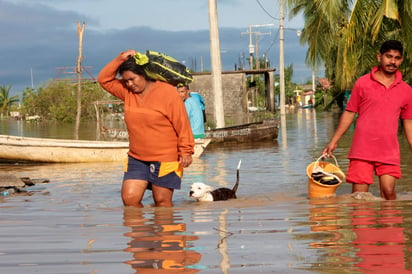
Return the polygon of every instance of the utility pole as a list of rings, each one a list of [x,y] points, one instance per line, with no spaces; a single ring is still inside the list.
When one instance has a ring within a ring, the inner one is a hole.
[[[247,32],[242,32],[241,35],[245,34],[249,34],[249,52],[250,56],[249,60],[250,70],[253,70],[253,59],[255,52],[255,47],[256,49],[256,53],[255,57],[256,61],[256,69],[259,69],[259,64],[258,66],[259,61],[258,48],[258,40],[260,35],[269,35],[272,33],[266,33],[256,32],[252,31],[252,27],[260,27],[267,26],[271,26],[274,24],[266,24],[262,25],[249,25],[249,31]],[[255,33],[256,47],[254,46],[252,36]]]
[[[315,69],[312,65],[312,90],[315,95],[316,88],[315,79],[316,81],[315,76]]]
[[[260,63],[258,51],[259,47],[259,36],[262,35],[271,35],[271,32],[266,33],[256,32],[255,31],[256,53],[256,68],[257,70],[260,69]]]
[[[271,32],[267,33],[256,32],[252,31],[252,27],[258,27],[273,26],[273,24],[263,24],[261,25],[249,25],[249,32],[242,32],[241,35],[245,34],[249,34],[249,48],[250,60],[249,58],[250,64],[250,70],[253,70],[253,56],[255,52],[255,49],[253,44],[252,35],[255,34],[256,47],[255,68],[256,70],[260,69],[260,63],[258,51],[259,45],[258,46],[259,35],[264,35],[269,34],[270,36]],[[254,106],[257,101],[257,88],[255,87],[250,89],[252,94],[251,96],[252,106],[253,104]],[[252,73],[250,76],[250,83],[254,83],[254,77]]]
[[[76,63],[77,83],[77,111],[75,129],[75,138],[76,140],[80,137],[78,136],[79,132],[80,124],[81,112],[81,92],[82,72],[82,68],[81,64],[82,58],[82,50],[83,34],[85,27],[85,23],[83,23],[81,27],[79,22],[77,26],[79,42],[77,64]]]
[[[222,70],[220,52],[220,45],[218,23],[217,4],[217,0],[208,0],[209,12],[209,19],[210,39],[211,69],[212,83],[212,87],[214,98],[214,110],[216,123],[216,127],[220,128],[225,126],[224,117],[223,97],[222,84]]]
[[[250,70],[253,70],[253,60],[254,52],[254,47],[252,37],[253,33],[254,34],[256,33],[252,31],[252,25],[249,25],[249,31],[247,32],[242,32],[241,35],[245,34],[249,34],[249,60]]]
[[[285,86],[284,65],[284,15],[283,4],[283,0],[279,0],[280,17],[279,22],[280,22],[279,29],[279,78],[280,96],[280,114],[283,115],[285,114]]]
[[[34,90],[34,87],[33,74],[32,68],[30,68],[31,82],[31,89]]]

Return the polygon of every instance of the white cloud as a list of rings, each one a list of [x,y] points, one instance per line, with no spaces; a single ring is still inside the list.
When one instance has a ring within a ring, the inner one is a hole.
[[[207,1],[188,1],[184,0],[174,1],[164,0],[142,1],[127,0],[120,2],[109,0],[66,1],[58,0],[15,0],[11,1],[0,0],[0,35],[7,38],[0,43],[0,85],[12,85],[12,92],[16,93],[31,85],[30,69],[33,73],[34,83],[37,86],[57,76],[55,67],[75,66],[78,42],[76,22],[87,22],[83,38],[83,65],[92,66],[91,73],[96,75],[101,68],[119,52],[130,47],[142,51],[148,49],[164,52],[189,65],[197,63],[199,68],[201,59],[205,69],[209,69],[209,37],[207,13]],[[263,15],[264,11],[253,1],[228,0],[218,1],[220,24],[220,46],[225,52],[222,57],[223,70],[233,70],[241,55],[247,56],[249,38],[240,34],[247,29],[249,23],[266,23],[269,17]],[[266,52],[273,66],[277,67],[278,53],[278,39],[275,28],[271,30],[265,29],[261,31],[270,31],[271,35],[261,36],[259,42],[259,54]],[[295,63],[304,64],[306,49],[300,46],[297,37],[286,35],[285,60],[286,64]],[[298,79],[305,77],[305,71],[299,71]],[[263,4],[273,3],[273,1],[259,0]],[[250,8],[248,14],[243,10]],[[259,19],[252,19],[259,14]],[[309,69],[306,76],[310,77]]]

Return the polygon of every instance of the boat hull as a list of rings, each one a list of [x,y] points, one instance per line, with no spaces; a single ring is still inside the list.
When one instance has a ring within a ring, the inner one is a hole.
[[[43,162],[66,163],[97,162],[114,162],[123,161],[127,158],[127,154],[129,147],[129,142],[92,141],[59,139],[36,138],[12,136],[6,135],[0,135],[0,159],[16,162]],[[199,157],[211,140],[205,139],[201,142],[196,142],[194,157]]]
[[[222,128],[215,129],[206,131],[206,138],[211,138],[211,143],[215,143],[236,142],[240,143],[257,141],[270,140],[277,139],[279,124],[278,120],[272,119],[270,120],[265,120],[261,122],[252,123]]]

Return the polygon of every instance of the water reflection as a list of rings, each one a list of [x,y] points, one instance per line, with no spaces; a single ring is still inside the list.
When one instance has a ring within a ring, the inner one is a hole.
[[[350,214],[351,226],[356,238],[350,243],[357,251],[355,255],[360,259],[355,265],[363,272],[373,272],[385,270],[385,271],[393,271],[393,273],[401,273],[405,272],[405,262],[410,261],[411,257],[405,257],[404,248],[405,250],[405,237],[404,233],[402,211],[396,208],[395,203],[389,201],[377,204],[376,206],[372,204],[356,204],[352,205],[353,210]]]
[[[1,214],[0,223],[0,273],[68,273],[109,273],[294,273],[411,273],[412,259],[411,225],[412,215],[412,154],[404,137],[400,140],[403,178],[397,182],[398,200],[393,203],[378,201],[358,201],[350,197],[350,184],[341,184],[337,190],[337,197],[323,200],[308,200],[307,165],[316,160],[335,129],[339,115],[304,109],[285,115],[285,126],[277,140],[245,144],[221,146],[211,145],[200,159],[196,159],[185,172],[181,190],[174,193],[175,208],[169,210],[147,207],[142,209],[124,208],[120,197],[123,163],[53,164],[0,164],[0,172],[8,172],[23,177],[50,179],[50,184],[37,186],[32,196],[8,196],[0,199]],[[232,186],[236,178],[236,167],[241,158],[239,199],[209,203],[194,203],[188,196],[190,185],[196,181],[203,181],[214,186]],[[346,156],[349,148],[353,129],[348,130],[335,154],[343,171],[347,168]],[[8,131],[22,132],[18,125],[8,124]],[[35,134],[36,130],[24,124],[24,134]],[[370,186],[375,196],[379,196],[379,183]],[[149,191],[143,201],[150,205],[152,198]],[[67,137],[71,136],[73,130],[67,130]],[[48,136],[58,133],[53,129]],[[94,124],[89,128],[94,132]]]
[[[285,149],[287,148],[287,130],[286,119],[286,115],[281,115],[280,119],[281,123],[280,128],[280,134],[282,142],[282,148]]]
[[[226,274],[229,273],[230,265],[230,261],[228,253],[228,246],[227,237],[233,234],[229,232],[227,226],[227,215],[229,211],[225,208],[221,213],[218,218],[219,226],[219,237],[218,250],[222,257],[220,264],[221,269],[222,273]]]
[[[309,243],[311,249],[325,250],[325,252],[320,253],[319,261],[324,263],[312,264],[310,268],[317,269],[327,269],[331,270],[348,269],[353,270],[353,264],[356,259],[351,256],[353,252],[348,244],[353,238],[353,234],[351,230],[344,227],[350,222],[344,216],[347,212],[341,212],[341,207],[335,203],[330,203],[330,201],[315,200],[310,202],[311,205],[309,218],[310,224],[311,237],[313,241]]]
[[[195,273],[199,270],[189,267],[200,261],[201,257],[200,253],[194,251],[192,242],[199,238],[196,236],[187,235],[186,230],[186,224],[182,221],[182,217],[173,209],[158,208],[151,211],[146,211],[136,208],[129,207],[124,209],[124,225],[130,228],[130,232],[125,233],[126,237],[131,238],[125,251],[131,253],[134,258],[124,263],[129,264],[137,273],[153,273],[154,269],[158,273]]]
[[[313,264],[311,269],[345,269],[362,273],[410,273],[412,269],[410,263],[412,259],[409,246],[406,239],[403,206],[401,202],[388,201],[376,202],[367,201],[351,202],[346,204],[332,203],[328,201],[316,201],[312,203],[309,216],[311,231],[315,234],[311,236],[310,248],[325,250],[321,258],[322,263]]]
[[[75,123],[66,123],[54,121],[26,121],[10,119],[0,119],[0,133],[3,135],[8,135],[29,137],[44,138],[69,139],[73,139],[75,128]],[[79,139],[86,140],[96,140],[100,139],[100,133],[96,125],[96,121],[81,121],[81,129],[82,129],[79,133]]]

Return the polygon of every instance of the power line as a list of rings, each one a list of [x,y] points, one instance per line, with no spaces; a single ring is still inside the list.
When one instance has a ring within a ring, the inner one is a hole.
[[[271,15],[263,6],[259,1],[260,0],[256,0],[256,1],[262,9],[267,15],[273,19],[278,20],[280,19],[278,18],[277,18]]]

